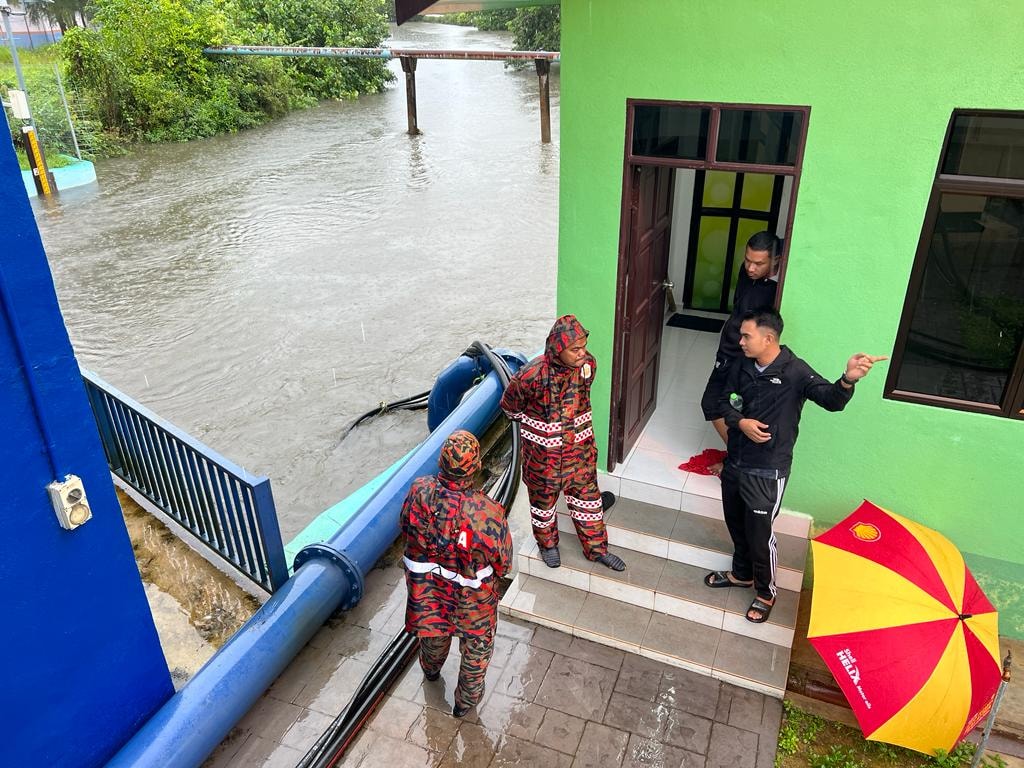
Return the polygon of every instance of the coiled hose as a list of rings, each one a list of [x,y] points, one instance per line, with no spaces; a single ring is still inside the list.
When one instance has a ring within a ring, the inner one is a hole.
[[[298,764],[295,768],[331,768],[337,764],[364,724],[418,651],[419,639],[415,634],[402,630],[393,638],[365,676],[351,699]],[[519,424],[512,421],[512,446],[509,465],[486,493],[508,512],[515,499],[519,486],[521,439]],[[382,402],[378,408],[368,412],[355,421],[345,432],[342,439],[361,423],[377,415],[394,410],[418,410],[426,407],[429,391],[387,404]],[[478,353],[486,358],[497,375],[504,391],[511,380],[512,373],[507,363],[482,342],[474,341],[466,354]]]

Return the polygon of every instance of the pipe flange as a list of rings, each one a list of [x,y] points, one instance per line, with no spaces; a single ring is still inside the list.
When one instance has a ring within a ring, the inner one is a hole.
[[[349,610],[355,606],[363,596],[365,589],[365,580],[363,574],[353,561],[344,553],[338,551],[323,543],[319,543],[306,546],[295,555],[294,562],[294,569],[298,570],[303,564],[313,559],[326,559],[338,567],[348,579],[351,587],[349,594],[345,597],[339,607],[343,610]]]

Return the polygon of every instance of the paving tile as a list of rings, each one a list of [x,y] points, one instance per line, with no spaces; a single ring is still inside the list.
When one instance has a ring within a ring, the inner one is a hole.
[[[603,718],[604,725],[638,734],[642,737],[652,739],[660,739],[670,712],[668,707],[621,693],[613,692]]]
[[[460,726],[460,720],[453,717],[450,713],[429,707],[423,707],[421,713],[409,730],[407,738],[409,742],[425,748],[435,753],[442,754],[447,752]]]
[[[624,659],[615,686],[615,690],[652,703],[657,700],[663,673],[668,665],[633,654],[627,654]]]
[[[263,695],[238,723],[238,727],[252,732],[272,741],[279,742],[288,729],[292,726],[304,711],[302,707]]]
[[[367,727],[390,737],[404,740],[411,726],[420,716],[423,710],[422,705],[392,696],[387,696],[383,702],[379,705],[372,718],[367,722]]]
[[[703,580],[709,569],[693,565],[668,560],[657,585],[657,592],[682,598],[708,606],[724,610],[730,599],[729,593],[739,592],[745,598],[748,606],[753,597],[753,589],[722,588],[715,589],[704,586]]]
[[[267,695],[292,704],[307,684],[321,675],[320,667],[328,655],[326,639],[323,645],[315,646],[311,643],[306,645],[274,682],[267,691]]]
[[[549,651],[520,643],[514,649],[497,683],[497,691],[507,695],[531,701],[535,698],[554,655]]]
[[[726,527],[724,521],[686,512],[680,512],[672,532],[669,538],[674,541],[682,542],[705,549],[731,554],[734,549]]]
[[[386,766],[390,768],[427,768],[434,765],[438,759],[437,755],[424,748],[401,739],[395,739],[380,733],[372,744],[369,761],[374,765]],[[368,763],[364,758],[363,765]],[[288,767],[294,768],[294,763]]]
[[[717,629],[656,612],[652,616],[641,646],[656,652],[661,655],[675,659],[702,670],[710,670],[713,666],[721,632]]]
[[[756,732],[760,731],[765,700],[769,698],[759,692],[743,689],[736,689],[733,693],[728,722],[731,726]]]
[[[710,719],[715,717],[723,684],[714,678],[688,670],[675,668],[663,675],[657,700],[666,706]]]
[[[532,742],[511,736],[509,736],[497,751],[491,764],[491,768],[521,768],[525,766],[544,766],[544,768],[568,768],[572,763],[572,757]]]
[[[722,633],[722,639],[718,646],[714,664],[715,675],[720,672],[747,681],[753,681],[777,689],[785,690],[788,674],[790,654],[790,649],[751,638],[729,633]]]
[[[394,638],[394,633],[386,633],[382,631],[376,631],[354,624],[350,624],[339,627],[325,647],[326,652],[342,658],[350,658],[372,664],[378,658],[385,648]]]
[[[495,753],[504,742],[504,736],[490,732],[478,725],[472,723],[462,722],[447,751],[439,763],[439,768],[487,768],[493,760]]]
[[[777,736],[781,725],[783,711],[782,702],[774,697],[765,697],[761,726],[759,732],[762,736],[767,735],[772,735]]]
[[[497,620],[496,635],[510,638],[518,642],[530,642],[535,630],[536,625],[516,618],[502,616]]]
[[[572,635],[548,627],[538,626],[534,633],[531,645],[557,653],[561,653],[565,654],[571,644],[573,639]]]
[[[757,753],[757,734],[736,728],[716,721],[712,728],[710,743],[707,753],[706,768],[755,768]]]
[[[318,711],[330,715],[333,719],[347,703],[370,668],[370,664],[350,659],[339,660],[337,667],[332,670],[327,662],[320,667],[320,673],[324,676],[319,679],[310,680],[297,697],[295,703],[301,707]]]
[[[705,759],[703,755],[687,752],[680,748],[633,734],[630,738],[623,764],[623,768],[703,768]]]
[[[366,729],[362,730],[351,745],[347,749],[338,765],[338,768],[356,768],[362,761],[365,756],[371,752],[374,744],[381,736],[378,732]]]
[[[584,661],[613,670],[618,670],[621,666],[623,659],[627,654],[620,650],[575,636],[571,641],[567,650],[559,652],[563,655]]]
[[[454,692],[457,687],[461,656],[458,650],[458,640],[454,640],[451,650],[440,672],[440,679],[432,682],[426,680],[418,663],[414,661],[400,678],[392,690],[391,695],[418,704],[450,713],[454,704]],[[498,681],[503,669],[489,667],[486,674],[484,696],[480,703],[482,704],[490,693],[498,688]],[[475,709],[466,718],[475,722]]]
[[[511,607],[516,610],[529,614],[537,615],[565,626],[572,627],[575,623],[586,596],[585,592],[562,585],[544,581],[535,577],[528,577],[521,580],[521,588]]]
[[[529,741],[534,739],[546,712],[545,708],[532,702],[495,692],[479,708],[478,723],[486,729]]]
[[[575,622],[575,628],[591,635],[610,639],[634,648],[639,648],[644,638],[652,612],[647,609],[627,604],[594,594],[588,594]]]
[[[625,561],[627,566],[625,570],[618,571],[599,565],[593,569],[591,576],[632,585],[645,589],[653,590],[656,588],[666,560],[652,555],[635,552],[621,550],[616,553]]]
[[[250,736],[250,730],[234,726],[227,735],[203,763],[202,768],[227,768],[241,747]]]
[[[669,538],[678,516],[678,509],[670,509],[652,504],[625,498],[619,498],[615,505],[606,515],[606,524],[662,538]]]
[[[304,756],[304,751],[280,744],[273,740],[252,733],[246,740],[229,764],[233,767],[243,768],[293,768]]]
[[[555,655],[551,662],[535,700],[538,704],[589,720],[601,720],[612,692],[617,675],[614,671],[576,659]]]
[[[547,709],[544,718],[534,740],[542,745],[570,755],[575,754],[585,727],[585,720],[551,709]]]
[[[389,621],[396,610],[403,612],[407,595],[404,582],[389,584],[385,572],[379,569],[374,569],[365,577],[365,592],[359,603],[345,615],[347,624],[361,626],[365,628],[381,631],[389,625]]]
[[[500,669],[505,666],[517,641],[509,637],[495,634],[494,638],[492,655],[489,664],[490,667]]]
[[[594,722],[587,722],[584,731],[582,741],[572,764],[573,768],[615,768],[621,764],[627,749],[629,738],[629,733]]]
[[[784,534],[776,533],[778,562],[779,566],[801,571],[805,568],[809,543],[806,538]]]
[[[304,753],[309,750],[333,722],[334,717],[312,710],[302,710],[299,716],[283,735],[280,739],[280,743],[300,750]]]
[[[663,738],[664,743],[679,747],[689,752],[700,754],[707,754],[712,724],[710,719],[679,710],[669,710]]]

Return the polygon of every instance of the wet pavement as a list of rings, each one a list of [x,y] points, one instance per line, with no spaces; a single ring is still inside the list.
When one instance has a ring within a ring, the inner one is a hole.
[[[494,654],[488,671],[485,695],[479,706],[460,721],[451,715],[459,659],[454,647],[438,682],[427,682],[415,661],[409,666],[338,766],[456,766],[500,768],[507,766],[667,766],[689,768],[769,768],[773,763],[782,710],[778,700],[674,667],[505,616],[499,618]],[[373,570],[366,579],[366,595],[354,610],[329,621],[206,762],[207,768],[294,766],[347,702],[375,658],[404,623],[405,586],[399,566]]]

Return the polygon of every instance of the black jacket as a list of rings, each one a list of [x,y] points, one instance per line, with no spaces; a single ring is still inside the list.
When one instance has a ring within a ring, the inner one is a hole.
[[[720,361],[724,358],[733,359],[742,357],[742,352],[739,347],[739,336],[743,315],[750,311],[773,306],[779,283],[769,277],[753,281],[741,266],[734,294],[732,312],[722,328],[718,350],[718,357]]]
[[[728,462],[742,470],[754,470],[755,474],[772,471],[781,477],[789,474],[803,403],[809,399],[828,411],[842,411],[852,397],[853,389],[845,389],[839,381],[829,382],[816,373],[806,362],[794,355],[788,347],[782,345],[780,354],[765,371],[758,373],[753,359],[744,358],[731,367],[720,405],[728,429]],[[761,444],[755,443],[744,435],[738,425],[741,418],[753,418],[767,425],[773,439]]]

